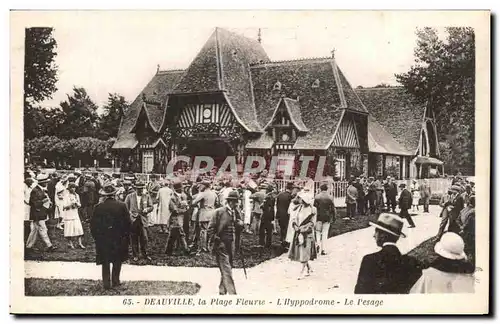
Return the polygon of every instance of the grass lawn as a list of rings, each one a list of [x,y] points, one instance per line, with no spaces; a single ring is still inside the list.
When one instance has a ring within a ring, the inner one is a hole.
[[[72,280],[50,279],[28,278],[25,281],[25,296],[96,296],[119,295],[195,295],[200,290],[200,286],[196,283],[188,282],[154,281],[124,281],[120,287],[106,290],[102,287],[102,282],[95,280]]]
[[[84,237],[83,242],[86,247],[84,250],[80,249],[70,249],[67,244],[63,236],[63,231],[57,229],[49,225],[49,235],[52,242],[58,249],[53,252],[45,252],[45,247],[41,240],[37,241],[34,251],[28,252],[25,256],[25,260],[48,261],[64,261],[95,262],[95,247],[93,239],[90,234],[88,223],[83,223],[84,231]],[[202,253],[196,256],[188,256],[178,255],[174,252],[174,256],[165,256],[164,251],[167,238],[166,234],[160,233],[158,227],[150,227],[149,249],[152,262],[148,263],[144,259],[135,264],[143,265],[147,264],[175,266],[200,267],[216,267],[216,263],[214,257],[208,253]],[[242,239],[242,248],[246,267],[251,267],[265,261],[281,255],[283,251],[280,245],[278,233],[273,235],[273,243],[271,249],[261,249],[257,247],[258,243],[258,235],[243,234]],[[344,220],[345,210],[339,208],[337,220],[330,228],[329,237],[338,235],[355,230],[367,227],[369,221],[374,221],[373,217],[365,216],[359,216],[352,220]],[[242,268],[242,263],[240,257],[236,255],[234,261],[234,268]],[[127,262],[132,263],[131,259]]]
[[[418,260],[421,265],[422,269],[428,268],[432,262],[436,260],[438,256],[434,251],[434,247],[437,242],[437,238],[433,237],[423,242],[406,254]]]

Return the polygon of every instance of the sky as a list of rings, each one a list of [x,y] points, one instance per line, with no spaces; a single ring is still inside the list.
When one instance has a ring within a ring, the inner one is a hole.
[[[359,12],[303,11],[189,11],[114,11],[76,11],[60,12],[23,12],[11,19],[11,24],[30,26],[51,26],[55,29],[54,36],[58,44],[56,62],[58,69],[57,91],[50,100],[43,101],[42,105],[48,107],[58,106],[72,90],[73,86],[84,87],[91,98],[100,106],[105,104],[109,93],[121,94],[131,103],[155,73],[159,64],[161,69],[185,69],[217,26],[257,39],[258,28],[261,28],[263,46],[271,60],[281,60],[330,56],[333,48],[337,62],[353,87],[361,86],[368,87],[383,83],[396,85],[395,73],[407,72],[414,61],[413,53],[416,43],[416,27],[433,26],[442,31],[439,18],[431,15],[401,12],[363,11]]]

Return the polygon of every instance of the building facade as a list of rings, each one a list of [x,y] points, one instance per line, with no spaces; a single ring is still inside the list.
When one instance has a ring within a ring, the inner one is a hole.
[[[117,140],[113,146],[118,165],[124,170],[145,173],[165,173],[167,162],[179,155],[196,156],[212,156],[218,166],[229,155],[235,156],[240,171],[247,155],[264,156],[269,164],[272,156],[295,159],[297,168],[301,155],[315,156],[308,175],[313,176],[320,156],[326,156],[325,175],[345,179],[351,175],[393,175],[400,178],[427,174],[430,169],[422,166],[438,161],[437,137],[432,113],[420,108],[413,110],[404,107],[391,113],[406,113],[408,109],[415,117],[421,110],[422,118],[418,147],[414,147],[414,129],[407,133],[395,133],[389,122],[384,123],[384,104],[378,101],[384,97],[375,91],[353,89],[333,57],[277,61],[270,61],[260,42],[217,27],[186,70],[158,71],[130,106],[122,120]],[[394,102],[390,106],[397,110],[398,103]],[[364,97],[368,97],[369,106],[365,106]]]

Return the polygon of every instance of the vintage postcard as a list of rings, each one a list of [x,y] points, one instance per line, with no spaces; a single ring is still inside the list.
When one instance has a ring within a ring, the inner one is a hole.
[[[11,33],[11,273],[10,313],[225,314],[489,314],[490,98],[490,11],[10,11]]]

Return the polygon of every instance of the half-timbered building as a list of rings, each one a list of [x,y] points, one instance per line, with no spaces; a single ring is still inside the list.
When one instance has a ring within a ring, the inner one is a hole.
[[[369,108],[365,105],[357,92],[352,88],[333,56],[331,57],[277,61],[270,60],[260,42],[217,27],[204,46],[185,70],[158,71],[130,106],[122,121],[114,148],[121,168],[146,173],[165,173],[166,163],[177,155],[198,156],[212,156],[218,165],[229,155],[235,155],[240,169],[247,155],[263,155],[269,163],[272,156],[293,157],[298,165],[301,155],[315,156],[310,169],[312,176],[320,156],[327,156],[325,173],[342,179],[352,174],[379,175],[393,173],[399,177],[409,177],[411,173],[409,163],[418,161],[417,157],[438,158],[437,144],[431,138],[435,131],[423,141],[427,151],[415,151],[414,147],[405,145],[407,134],[395,133],[385,118],[379,103],[370,101]],[[390,113],[406,113],[407,109]],[[413,145],[413,127],[410,136]],[[372,104],[376,111],[372,115]],[[391,167],[385,166],[391,160]]]

